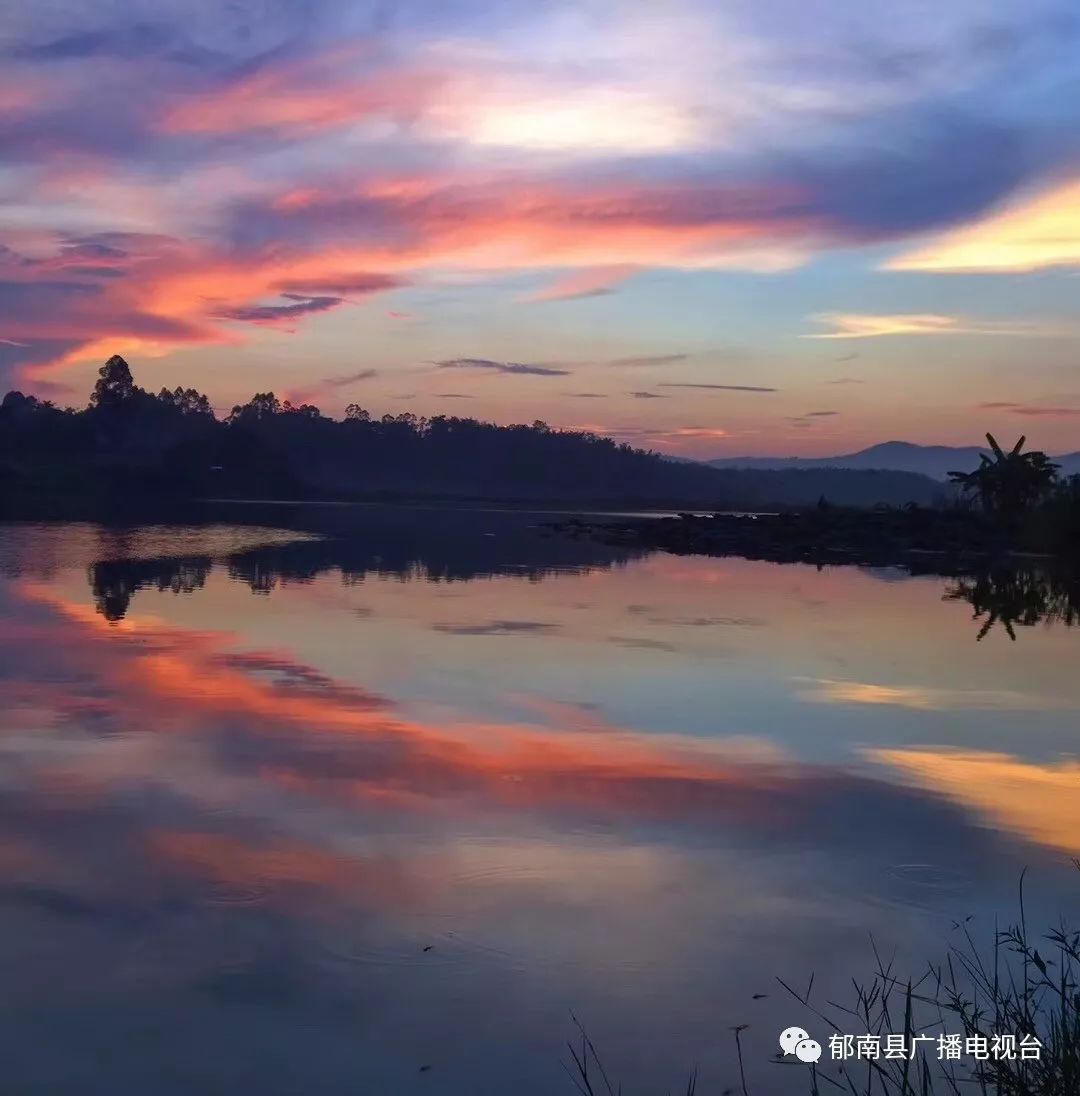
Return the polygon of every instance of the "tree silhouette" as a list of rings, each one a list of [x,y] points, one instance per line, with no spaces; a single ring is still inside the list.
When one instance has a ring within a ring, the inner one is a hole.
[[[178,385],[173,391],[163,387],[157,398],[162,406],[174,409],[182,415],[193,415],[212,416],[212,410],[208,397],[192,388],[185,389]]]
[[[90,399],[91,406],[97,408],[113,408],[121,406],[132,399],[140,391],[135,384],[129,365],[120,355],[112,355],[99,371],[99,377]]]
[[[504,425],[447,415],[374,414],[358,405],[349,405],[343,422],[324,415],[311,403],[292,403],[264,390],[219,419],[205,395],[184,386],[151,393],[138,386],[126,361],[117,354],[102,367],[87,410],[62,409],[14,392],[0,403],[0,499],[44,497],[151,499],[176,498],[441,498],[635,505],[760,508],[811,504],[824,491],[835,504],[864,505],[913,499],[930,504],[939,490],[930,480],[906,473],[812,470],[793,472],[715,469],[689,462],[676,462],[586,430],[558,428],[541,421]]]
[[[273,392],[255,394],[247,404],[234,406],[226,422],[230,424],[237,422],[257,422],[281,414],[282,410],[282,405]]]
[[[972,606],[974,619],[983,622],[976,638],[981,642],[999,622],[1011,640],[1017,641],[1016,627],[1032,627],[1042,622],[1073,626],[1080,622],[1080,583],[1075,572],[1059,572],[1022,568],[999,568],[972,576],[959,578],[945,591],[944,600],[968,602]]]
[[[991,433],[986,435],[993,457],[983,454],[980,459],[980,466],[972,472],[953,471],[949,473],[951,481],[959,484],[964,492],[975,494],[984,510],[1007,521],[1013,521],[1029,510],[1047,494],[1054,485],[1058,468],[1042,451],[1022,452],[1026,439],[1023,435],[1009,452],[1005,453]]]

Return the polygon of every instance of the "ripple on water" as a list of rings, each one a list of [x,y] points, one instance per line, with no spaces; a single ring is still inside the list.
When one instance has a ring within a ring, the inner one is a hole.
[[[913,862],[890,865],[887,869],[887,877],[897,885],[889,886],[887,892],[872,899],[875,904],[924,910],[942,908],[951,897],[967,893],[973,885],[970,877],[961,870],[943,865]],[[964,912],[958,905],[948,904],[944,911],[956,917]]]
[[[247,881],[242,884],[238,882],[218,883],[203,899],[204,905],[231,908],[260,906],[267,903],[270,890],[269,882]]]
[[[894,864],[890,869],[890,875],[920,889],[945,892],[958,892],[971,885],[970,878],[958,870],[940,865],[925,863]]]

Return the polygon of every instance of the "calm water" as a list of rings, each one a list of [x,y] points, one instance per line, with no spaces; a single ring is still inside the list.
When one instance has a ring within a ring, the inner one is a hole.
[[[90,525],[0,525],[0,1059],[6,1092],[63,1094],[569,1094],[561,1063],[573,1008],[634,1094],[663,1093],[696,1061],[707,1095],[738,1082],[729,1027],[741,1022],[752,1093],[805,1093],[804,1075],[770,1063],[779,1028],[811,1021],[777,986],[776,976],[839,996],[872,966],[870,938],[914,969],[941,954],[955,920],[973,913],[976,935],[1015,911],[1018,874],[1027,865],[1029,920],[1077,910],[1080,879],[1068,861],[1080,853],[1080,632],[1059,619],[981,632],[970,599],[1051,611],[1031,590],[958,590],[956,579],[623,552],[544,536],[515,515],[378,512],[318,516],[250,509],[201,526],[106,529]]]

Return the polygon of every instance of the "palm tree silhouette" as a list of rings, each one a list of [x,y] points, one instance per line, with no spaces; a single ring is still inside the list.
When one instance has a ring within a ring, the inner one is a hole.
[[[984,639],[997,624],[1001,625],[1011,640],[1017,641],[1016,627],[1032,627],[1040,623],[1055,623],[1070,627],[1080,624],[1080,583],[1075,572],[1046,571],[1038,568],[1009,569],[1000,568],[972,576],[960,577],[947,587],[943,599],[949,601],[966,601],[972,606],[974,619],[982,622],[976,639]]]
[[[1046,494],[1054,484],[1058,468],[1043,451],[1022,452],[1027,437],[1022,436],[1010,451],[1005,452],[991,434],[986,435],[993,456],[982,454],[979,467],[971,472],[949,472],[951,481],[959,484],[964,492],[976,494],[985,511],[1009,522],[1028,510]]]

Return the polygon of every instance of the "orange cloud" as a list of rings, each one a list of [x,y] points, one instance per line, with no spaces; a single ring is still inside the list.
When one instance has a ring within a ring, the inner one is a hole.
[[[347,256],[295,257],[254,255],[227,257],[206,248],[166,238],[149,238],[142,253],[97,260],[76,260],[63,251],[28,268],[15,268],[10,285],[22,286],[27,304],[5,316],[4,341],[32,348],[37,341],[70,343],[70,348],[24,371],[32,377],[71,363],[107,357],[114,352],[155,356],[178,346],[228,344],[243,340],[236,324],[276,325],[294,329],[308,316],[402,284],[400,277],[357,270]],[[340,287],[340,297],[318,293],[324,287]],[[103,277],[102,270],[116,272],[114,277]]]
[[[886,263],[884,269],[901,271],[968,272],[1024,272],[1055,267],[1080,265],[1080,181],[1071,181],[1017,202],[967,227],[944,233],[931,241]]]
[[[191,632],[130,615],[112,625],[86,605],[63,600],[47,587],[23,583],[22,596],[47,604],[64,615],[66,628],[78,627],[109,635],[111,644],[78,644],[70,655],[91,662],[98,680],[108,691],[110,714],[133,727],[152,725],[155,733],[206,733],[217,718],[230,727],[246,721],[254,733],[308,742],[304,755],[320,757],[315,740],[348,744],[341,757],[363,758],[362,765],[337,764],[330,775],[322,764],[315,775],[305,772],[301,761],[279,763],[264,775],[292,789],[386,805],[436,803],[445,806],[459,796],[512,808],[574,808],[647,817],[684,817],[702,812],[774,817],[780,791],[796,783],[774,756],[748,762],[745,740],[728,757],[723,746],[666,735],[663,741],[611,727],[542,730],[532,726],[475,723],[431,725],[398,717],[386,701],[345,687],[292,690],[234,665],[227,634]],[[173,857],[199,863],[205,872],[236,876],[241,870],[235,850],[184,839],[163,846]],[[335,866],[319,863],[308,877],[288,849],[282,857],[253,855],[254,872],[299,883],[331,879]],[[32,706],[62,707],[65,699],[51,688],[20,700]],[[288,657],[262,652],[269,665]],[[258,658],[260,652],[248,652],[239,660]]]
[[[825,703],[893,706],[919,711],[979,710],[1032,711],[1041,710],[1069,710],[1076,706],[1074,702],[1049,696],[1002,690],[968,690],[918,685],[889,685],[865,682],[822,679],[808,682],[801,693],[804,699]]]
[[[242,337],[236,323],[298,322],[317,305],[282,298],[282,294],[349,299],[402,284],[418,272],[451,268],[481,273],[561,267],[574,272],[554,288],[559,297],[597,290],[640,265],[687,268],[774,268],[779,259],[776,239],[806,240],[819,229],[791,187],[721,187],[704,194],[694,187],[649,185],[613,186],[528,181],[520,178],[404,176],[297,189],[234,210],[235,226],[223,230],[255,241],[227,249],[203,239],[187,242],[165,236],[124,234],[108,272],[71,268],[61,247],[49,261],[10,266],[13,279],[25,289],[26,307],[12,309],[13,320],[3,337],[14,342],[69,343],[67,350],[43,353],[35,371],[126,350],[154,354],[182,345],[238,342]]]
[[[311,890],[341,892],[360,891],[368,901],[375,899],[397,906],[414,896],[414,890],[396,861],[389,857],[378,856],[336,855],[318,846],[285,839],[259,844],[226,835],[200,831],[158,830],[145,835],[144,842],[152,858],[157,862],[205,879],[219,886],[251,894],[261,895],[273,891],[279,896]]]
[[[259,847],[224,835],[200,832],[157,831],[146,836],[145,841],[153,856],[174,862],[224,884],[258,887],[267,885],[339,888],[347,878],[348,866],[345,862],[318,849],[290,843]]]
[[[656,435],[670,440],[699,439],[719,440],[729,437],[728,431],[718,428],[694,427],[682,427]]]
[[[1039,765],[1008,754],[940,749],[912,750],[874,750],[865,752],[870,759],[898,770],[921,786],[943,794],[981,813],[998,827],[1048,847],[1073,855],[1080,854],[1080,763],[1073,761]]]

